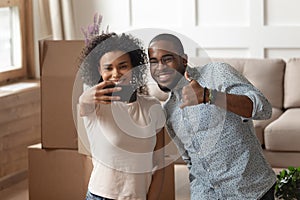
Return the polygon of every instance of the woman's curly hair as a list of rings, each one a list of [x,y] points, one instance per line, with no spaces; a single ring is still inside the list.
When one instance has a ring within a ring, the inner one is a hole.
[[[129,54],[133,68],[132,71],[132,81],[135,85],[138,93],[144,94],[148,94],[148,89],[146,85],[147,69],[147,56],[140,40],[128,34],[123,33],[119,35],[115,33],[105,33],[94,37],[89,43],[82,51],[80,57],[80,67],[79,71],[84,83],[89,86],[93,86],[104,80],[98,72],[99,62],[103,55],[109,52],[116,51],[122,51]]]

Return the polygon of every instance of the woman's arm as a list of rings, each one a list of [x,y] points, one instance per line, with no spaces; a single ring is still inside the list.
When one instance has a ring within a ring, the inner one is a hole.
[[[164,130],[162,127],[161,131],[158,132],[156,136],[157,139],[156,144],[153,155],[153,165],[157,168],[153,173],[152,177],[152,181],[147,195],[147,200],[156,200],[158,199],[161,192],[162,186],[163,188],[164,172],[165,167],[164,164]]]

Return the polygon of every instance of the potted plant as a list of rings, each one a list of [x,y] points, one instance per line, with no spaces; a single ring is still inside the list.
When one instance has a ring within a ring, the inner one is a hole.
[[[288,167],[288,170],[285,169],[281,171],[280,172],[277,176],[277,180],[275,190],[275,195],[278,199],[291,200],[300,200],[300,167],[297,168],[293,167]]]

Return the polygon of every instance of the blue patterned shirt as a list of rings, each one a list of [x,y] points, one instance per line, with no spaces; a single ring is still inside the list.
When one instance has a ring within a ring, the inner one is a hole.
[[[228,93],[248,96],[253,101],[253,110],[251,119],[247,119],[212,104],[199,104],[194,106],[190,106],[180,109],[182,88],[189,83],[185,78],[181,79],[171,93],[164,106],[167,116],[167,128],[168,132],[178,148],[179,152],[187,163],[190,171],[190,176],[191,200],[198,200],[206,199],[217,200],[233,200],[260,199],[272,186],[276,180],[275,174],[270,166],[264,158],[261,146],[255,134],[252,119],[269,119],[272,113],[271,105],[259,90],[254,87],[251,83],[231,66],[224,63],[211,63],[199,68],[187,68],[189,75],[201,85],[208,88]]]

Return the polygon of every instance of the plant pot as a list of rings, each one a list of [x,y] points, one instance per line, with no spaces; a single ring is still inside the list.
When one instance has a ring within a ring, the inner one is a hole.
[[[299,180],[296,184],[296,188],[295,195],[296,193],[296,198],[300,200],[300,182]]]

